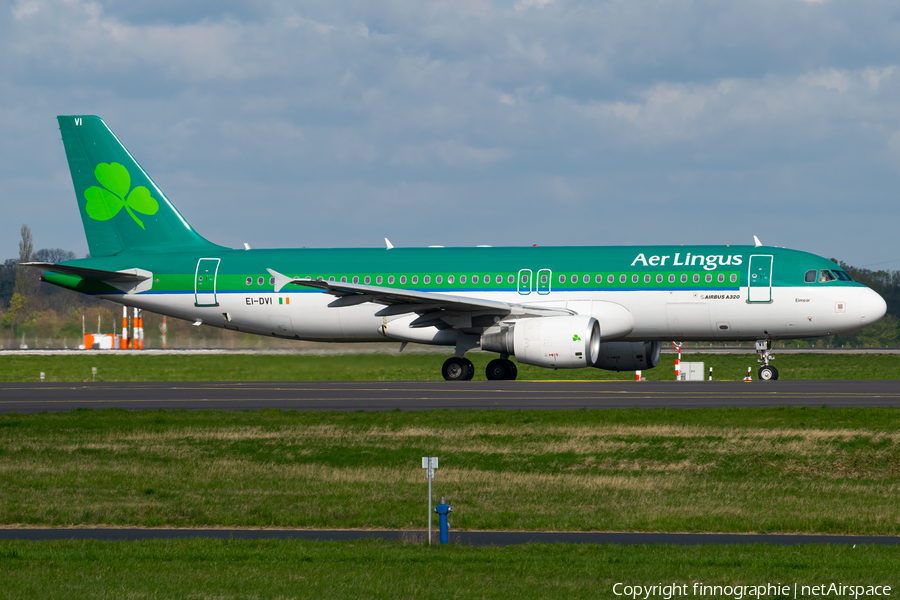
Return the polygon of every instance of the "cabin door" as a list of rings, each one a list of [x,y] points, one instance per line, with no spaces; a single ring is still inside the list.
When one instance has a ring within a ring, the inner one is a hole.
[[[213,307],[218,305],[216,294],[216,280],[220,259],[216,258],[201,258],[198,262],[195,275],[195,306],[200,307],[209,306]]]
[[[773,259],[773,255],[751,255],[749,263],[748,284],[748,301],[753,303],[772,302],[772,281]]]

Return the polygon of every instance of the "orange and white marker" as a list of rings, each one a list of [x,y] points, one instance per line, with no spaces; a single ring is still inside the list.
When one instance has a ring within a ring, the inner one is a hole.
[[[681,343],[673,342],[673,348],[676,349],[677,353],[675,361],[675,379],[676,381],[680,380],[681,346]]]
[[[748,382],[752,381],[751,373],[752,369],[752,367],[748,367],[748,372],[746,377],[745,377],[743,381]]]
[[[637,381],[641,381],[642,377],[642,371],[640,370],[636,370],[635,373],[635,380]]]
[[[122,334],[120,340],[120,349],[128,349],[128,326],[127,307],[123,307]]]
[[[162,324],[160,325],[161,339],[161,344],[163,349],[167,349],[167,328],[166,317],[164,314]]]

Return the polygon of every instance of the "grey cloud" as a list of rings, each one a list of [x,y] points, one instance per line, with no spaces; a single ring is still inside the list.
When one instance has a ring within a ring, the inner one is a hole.
[[[18,225],[30,222],[40,245],[85,250],[54,115],[100,113],[199,231],[232,245],[377,245],[385,234],[399,244],[717,242],[739,244],[757,232],[766,242],[797,246],[860,262],[890,254],[900,153],[898,9],[893,2],[842,3],[777,0],[751,3],[693,2],[520,2],[454,1],[186,3],[24,0],[0,5],[9,17],[0,19],[0,137],[0,172],[6,196],[0,256],[14,256]],[[456,216],[451,230],[445,226],[449,206]],[[316,223],[297,236],[296,222]]]

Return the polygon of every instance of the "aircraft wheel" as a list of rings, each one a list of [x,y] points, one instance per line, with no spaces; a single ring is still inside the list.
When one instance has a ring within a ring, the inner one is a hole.
[[[758,372],[758,378],[762,381],[778,380],[778,372],[776,368],[770,365],[767,365],[760,368]]]
[[[467,373],[464,380],[472,380],[475,373],[475,369],[473,363],[468,359],[463,357],[461,360],[466,364]]]
[[[487,364],[486,371],[486,376],[488,380],[506,380],[510,378],[511,371],[509,367],[510,361],[502,359],[494,359]]]
[[[442,374],[445,380],[450,381],[462,381],[471,379],[474,371],[472,364],[468,359],[463,358],[451,357],[445,361],[442,367]]]

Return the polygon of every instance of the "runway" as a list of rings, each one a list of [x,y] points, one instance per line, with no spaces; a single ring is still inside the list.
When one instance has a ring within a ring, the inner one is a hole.
[[[180,382],[108,383],[0,383],[0,413],[68,412],[77,408],[142,410],[175,409],[255,410],[265,408],[308,410],[367,411],[457,409],[564,409],[748,407],[796,406],[865,407],[900,407],[900,382],[892,380],[864,381],[807,381],[742,382],[618,382],[526,381],[502,382],[479,381],[459,382]]]
[[[450,543],[480,546],[504,546],[533,543],[602,544],[629,545],[676,545],[680,546],[749,544],[794,545],[821,544],[849,544],[900,545],[900,536],[868,536],[769,534],[583,532],[516,532],[496,531],[450,532]],[[129,528],[41,529],[24,528],[20,529],[0,529],[0,540],[46,541],[67,540],[132,541],[154,539],[174,539],[197,538],[258,540],[272,539],[350,541],[371,538],[410,542],[425,541],[427,537],[424,531],[368,530],[190,529],[151,529]]]

